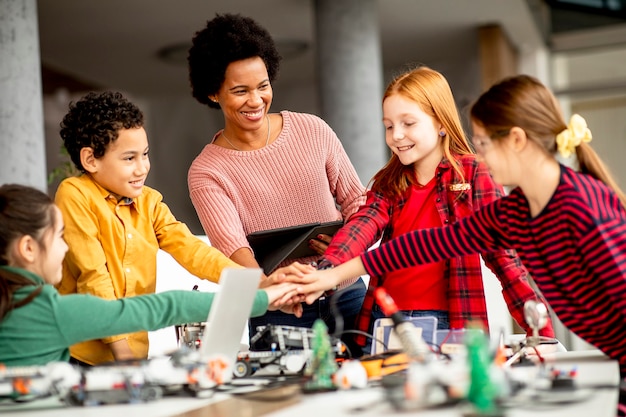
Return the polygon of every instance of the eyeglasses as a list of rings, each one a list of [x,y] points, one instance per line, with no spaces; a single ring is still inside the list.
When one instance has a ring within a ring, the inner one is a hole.
[[[473,136],[472,138],[472,142],[474,149],[475,150],[477,154],[484,154],[489,148],[492,144],[492,142],[490,138],[486,136]]]
[[[472,143],[477,154],[484,154],[486,150],[488,150],[493,144],[493,139],[497,139],[505,137],[509,135],[510,129],[504,130],[496,132],[490,136],[481,135],[472,137]]]

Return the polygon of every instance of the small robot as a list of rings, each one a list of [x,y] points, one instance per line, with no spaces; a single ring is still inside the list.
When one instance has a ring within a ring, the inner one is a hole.
[[[277,365],[279,374],[291,373],[293,374],[302,373],[311,360],[313,355],[312,342],[314,335],[313,329],[308,328],[291,326],[270,325],[257,327],[257,332],[251,339],[251,347],[249,352],[239,352],[234,369],[234,377],[246,377],[269,365]],[[343,344],[339,339],[332,338],[333,351],[336,356],[341,356]]]
[[[0,401],[25,402],[55,396],[62,398],[66,396],[72,386],[78,384],[81,378],[80,372],[67,362],[53,362],[44,366],[26,366],[6,367],[0,363]]]

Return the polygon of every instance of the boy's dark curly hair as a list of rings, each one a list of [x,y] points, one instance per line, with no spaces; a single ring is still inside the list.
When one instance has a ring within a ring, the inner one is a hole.
[[[269,32],[252,19],[238,14],[216,14],[216,17],[209,21],[204,29],[195,33],[188,56],[189,76],[193,97],[201,103],[213,108],[220,109],[219,104],[211,101],[209,96],[217,93],[223,83],[227,66],[233,62],[258,56],[263,60],[266,66],[270,82],[274,81],[278,74],[279,64],[281,59],[274,42]]]
[[[143,127],[144,123],[143,114],[139,108],[127,100],[120,92],[105,92],[91,92],[75,103],[70,103],[69,110],[60,124],[61,128],[60,133],[67,151],[73,163],[80,172],[86,172],[80,161],[80,150],[86,146],[92,148],[96,159],[104,156],[107,146],[118,138],[119,130]]]

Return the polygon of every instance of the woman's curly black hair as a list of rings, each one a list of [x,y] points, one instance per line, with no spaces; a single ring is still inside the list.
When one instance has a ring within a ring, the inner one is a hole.
[[[86,172],[80,161],[80,150],[86,146],[92,148],[96,159],[104,156],[107,146],[118,138],[118,134],[121,129],[127,129],[143,127],[144,123],[143,114],[139,108],[130,102],[119,92],[104,91],[106,92],[91,92],[75,103],[70,103],[69,111],[64,117],[61,123],[60,135],[63,140],[65,148],[77,169],[81,172]]]
[[[266,66],[270,82],[274,81],[277,77],[281,58],[269,32],[252,19],[238,14],[217,14],[215,18],[209,21],[204,29],[195,33],[188,56],[189,76],[193,97],[201,103],[213,108],[220,109],[219,104],[212,102],[208,96],[217,93],[223,83],[227,66],[233,62],[258,56],[263,60]]]

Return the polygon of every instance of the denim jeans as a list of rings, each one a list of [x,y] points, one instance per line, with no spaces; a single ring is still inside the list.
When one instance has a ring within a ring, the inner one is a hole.
[[[303,314],[301,318],[278,311],[268,311],[265,315],[250,319],[250,338],[254,335],[258,326],[264,326],[270,324],[303,327],[311,328],[316,319],[322,319],[328,327],[329,334],[337,333],[348,347],[353,357],[360,356],[360,348],[353,343],[353,334],[342,334],[347,330],[353,330],[356,318],[361,308],[366,289],[364,282],[359,278],[355,283],[329,297],[319,299],[311,305],[303,304]],[[332,310],[334,308],[333,304],[336,304],[338,316],[336,317]],[[254,347],[257,349],[265,347]]]
[[[433,317],[437,318],[437,330],[442,330],[449,329],[450,327],[448,311],[444,310],[401,310],[401,313],[406,317]],[[373,335],[375,321],[378,319],[387,317],[378,305],[375,304],[372,309],[371,318],[368,330],[369,335]],[[372,340],[368,338],[365,345],[362,349],[364,354],[368,354],[371,352]]]

